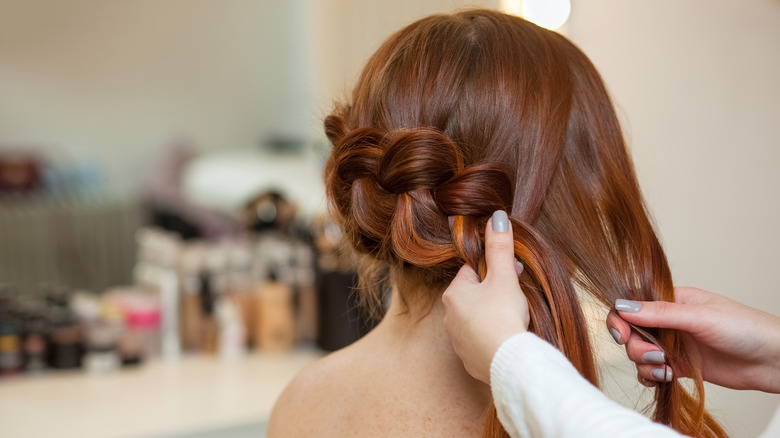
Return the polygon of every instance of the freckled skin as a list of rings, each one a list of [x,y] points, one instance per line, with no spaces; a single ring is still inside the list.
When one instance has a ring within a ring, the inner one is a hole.
[[[269,423],[268,434],[269,438],[302,437],[364,437],[368,436],[401,437],[478,437],[482,430],[481,416],[491,400],[488,386],[470,377],[453,351],[442,325],[443,311],[439,303],[423,320],[401,313],[394,305],[377,328],[359,341],[314,363],[302,371],[286,389],[276,404]]]

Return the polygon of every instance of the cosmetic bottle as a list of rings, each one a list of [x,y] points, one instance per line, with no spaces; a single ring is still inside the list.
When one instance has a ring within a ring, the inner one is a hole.
[[[218,349],[218,329],[215,317],[215,309],[217,297],[212,284],[212,279],[208,272],[203,272],[200,276],[200,293],[201,313],[202,317],[201,324],[201,338],[203,351],[212,354],[216,354]]]
[[[287,284],[274,281],[261,285],[256,292],[257,318],[256,335],[258,349],[265,351],[284,351],[293,348],[295,337],[295,327],[291,287]]]
[[[246,350],[246,332],[234,301],[230,296],[224,296],[219,299],[216,308],[216,315],[218,323],[219,335],[218,343],[219,355],[222,359],[229,360],[233,360],[242,357]]]
[[[121,358],[119,353],[118,344],[120,333],[114,325],[104,320],[91,323],[86,329],[85,340],[85,354],[83,360],[85,369],[90,372],[97,373],[112,371],[118,369],[121,364]]]
[[[47,367],[46,362],[47,339],[49,331],[46,319],[46,307],[42,298],[31,295],[26,295],[19,298],[13,306],[9,307],[12,311],[21,328],[19,339],[22,356],[22,370],[27,373],[33,373],[41,371]],[[0,303],[0,308],[6,308],[4,303]]]
[[[305,343],[310,344],[315,342],[317,338],[317,296],[315,284],[315,273],[313,252],[310,246],[302,242],[297,242],[294,247],[294,251],[296,264],[294,268],[294,285],[297,298],[296,325],[296,338],[299,343]]]
[[[180,355],[179,318],[179,283],[176,268],[178,264],[179,242],[173,235],[157,229],[148,228],[139,230],[136,237],[138,244],[138,261],[135,268],[135,279],[138,286],[150,292],[159,296],[160,316],[161,355],[164,360],[177,359]]]
[[[50,356],[49,361],[50,365],[54,368],[61,369],[68,369],[79,368],[82,366],[83,346],[83,332],[81,324],[71,315],[65,315],[55,323],[51,333],[51,338],[49,352]]]
[[[185,351],[198,352],[203,349],[202,330],[203,322],[201,296],[201,281],[200,274],[203,268],[203,247],[198,244],[192,244],[184,247],[179,261],[180,265],[179,274],[181,283],[180,300],[180,332],[182,347]]]
[[[126,334],[122,345],[124,354],[132,357],[137,350],[142,360],[159,357],[161,350],[160,325],[160,312],[159,305],[147,298],[147,299],[137,301],[133,306],[126,310],[125,322],[126,328]]]
[[[228,247],[228,281],[227,294],[233,303],[243,326],[245,348],[249,348],[255,345],[254,333],[253,329],[255,322],[255,313],[254,296],[252,292],[255,282],[252,272],[253,255],[251,242],[244,238],[231,241]]]
[[[0,375],[8,375],[17,373],[22,369],[22,365],[21,332],[21,325],[7,314],[4,316],[0,315]]]
[[[24,371],[27,373],[35,373],[40,372],[47,368],[46,358],[48,346],[46,340],[50,332],[48,324],[42,315],[32,315],[25,323],[25,333],[22,345],[22,349],[24,361]]]
[[[162,358],[168,360],[173,360],[179,358],[181,351],[181,340],[179,332],[179,278],[175,270],[179,249],[176,241],[171,238],[162,249],[161,259],[155,274],[157,286],[160,292],[161,308],[161,328]]]

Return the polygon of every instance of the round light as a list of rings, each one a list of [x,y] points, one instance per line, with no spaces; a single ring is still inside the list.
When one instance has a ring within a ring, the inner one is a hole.
[[[523,0],[522,5],[523,17],[528,20],[540,26],[553,30],[560,28],[565,23],[569,16],[571,9],[571,5],[569,0]]]

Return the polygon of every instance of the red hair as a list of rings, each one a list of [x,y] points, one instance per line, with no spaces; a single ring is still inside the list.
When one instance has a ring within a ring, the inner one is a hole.
[[[520,280],[530,305],[531,330],[560,349],[587,380],[598,385],[597,371],[576,286],[611,308],[617,297],[638,300],[673,300],[673,284],[667,260],[649,219],[612,103],[599,75],[587,57],[564,37],[515,17],[484,9],[421,19],[391,36],[367,62],[349,103],[339,106],[325,120],[325,132],[334,146],[326,166],[326,189],[334,213],[354,247],[375,265],[389,267],[395,281],[415,287],[398,287],[404,303],[432,305],[463,263],[483,267],[485,222],[496,209],[508,210],[513,225],[516,256],[526,265]],[[693,375],[695,393],[691,394],[676,380],[656,385],[653,419],[694,437],[725,437],[724,431],[704,409],[702,377]],[[656,329],[645,334],[664,349],[671,367],[697,369],[682,347],[677,331]],[[507,436],[490,406],[484,437]],[[364,296],[370,304],[380,302],[375,290]]]

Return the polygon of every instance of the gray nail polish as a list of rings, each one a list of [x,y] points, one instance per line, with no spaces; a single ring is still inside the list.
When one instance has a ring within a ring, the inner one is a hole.
[[[642,355],[642,359],[644,362],[656,364],[661,364],[665,363],[665,357],[664,352],[660,351],[648,351]]]
[[[499,211],[495,211],[492,217],[492,225],[493,231],[498,232],[504,232],[508,231],[508,216],[506,212],[502,210],[497,210]]]
[[[634,301],[630,300],[620,299],[616,299],[615,306],[616,310],[629,313],[634,313],[639,312],[642,306],[641,302]]]
[[[672,382],[672,375],[671,371],[668,371],[665,366],[664,368],[653,369],[651,373],[654,379],[664,382]]]
[[[610,328],[610,332],[612,336],[616,343],[620,344],[621,335],[619,331],[613,328]]]

